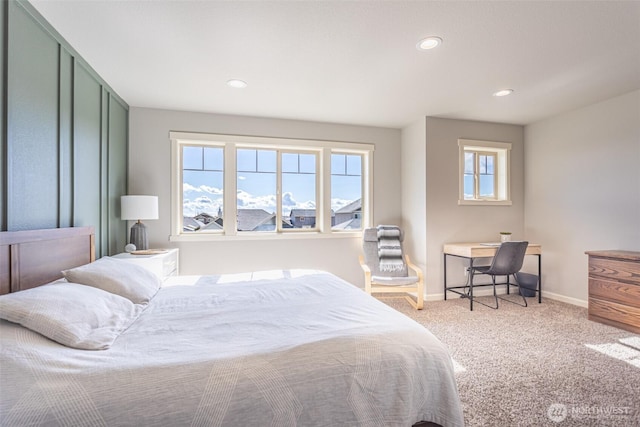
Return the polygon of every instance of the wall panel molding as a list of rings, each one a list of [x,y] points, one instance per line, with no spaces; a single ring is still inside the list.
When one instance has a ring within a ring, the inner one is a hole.
[[[73,160],[73,85],[74,77],[73,73],[74,67],[74,59],[67,49],[61,46],[58,52],[60,52],[59,111],[59,169],[60,176],[59,181],[59,210],[58,227],[69,227],[73,225],[73,169],[74,165]]]
[[[7,202],[6,198],[7,194],[6,181],[5,179],[7,167],[6,163],[7,155],[6,124],[7,120],[6,113],[6,103],[7,105],[6,91],[7,83],[6,78],[7,74],[6,70],[7,62],[6,58],[7,46],[7,39],[6,34],[8,26],[8,5],[5,0],[0,3],[0,92],[0,115],[1,119],[0,128],[0,230],[6,230],[7,226],[6,214],[7,206]]]
[[[121,252],[128,241],[127,230],[128,232],[127,222],[120,220],[120,195],[127,194],[128,184],[127,170],[128,166],[128,109],[110,95],[109,110],[109,129],[108,136],[109,140],[108,165],[108,221],[109,233],[108,250],[110,254]]]
[[[100,135],[101,147],[101,162],[100,166],[101,170],[100,193],[100,211],[101,245],[100,249],[103,254],[109,254],[108,245],[109,240],[108,236],[109,232],[108,213],[108,176],[109,172],[108,161],[108,157],[109,149],[108,144],[109,140],[108,136],[109,130],[108,122],[109,124],[109,92],[102,86],[101,95],[101,131]]]
[[[7,83],[6,91],[7,101],[7,173],[5,177],[7,184],[7,229],[11,231],[33,228],[55,228],[58,224],[58,122],[59,84],[59,43],[24,9],[18,3],[9,2],[8,16]]]
[[[119,197],[127,192],[128,106],[73,48],[26,0],[2,1],[0,8],[0,43],[2,47],[1,85],[2,149],[0,153],[0,231],[91,225],[96,229],[96,256],[101,256],[121,252],[126,242],[126,222],[119,219]]]

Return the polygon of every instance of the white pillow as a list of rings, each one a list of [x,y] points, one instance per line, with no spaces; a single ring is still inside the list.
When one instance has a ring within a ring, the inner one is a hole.
[[[145,306],[132,304],[128,299],[94,288],[80,284],[62,282],[50,284],[27,290],[0,296],[0,318],[19,324],[63,345],[77,349],[100,350],[109,348],[115,340],[140,314]]]
[[[130,262],[104,257],[94,262],[62,272],[64,276],[69,282],[78,283],[98,288],[117,295],[127,298],[135,304],[147,304],[159,290],[161,283],[157,276],[145,268]]]

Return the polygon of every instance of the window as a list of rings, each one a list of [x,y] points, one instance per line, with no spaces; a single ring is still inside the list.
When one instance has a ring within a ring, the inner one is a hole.
[[[277,185],[277,159],[277,152],[273,150],[237,149],[237,163],[236,228],[238,232],[253,231],[276,231]]]
[[[465,150],[464,153],[465,158],[464,175],[464,200],[478,200],[483,199],[496,200],[496,179],[495,168],[497,156],[495,153]]]
[[[225,238],[260,238],[309,235],[328,236],[348,235],[348,232],[360,231],[371,222],[371,170],[373,146],[369,144],[349,143],[171,132],[172,150],[172,240],[201,240]]]
[[[271,150],[245,149],[237,149],[237,232],[272,232],[287,229],[316,229],[317,212],[316,207],[316,177],[317,153],[309,152],[291,152],[272,149]]]
[[[331,193],[332,197],[331,201],[332,213],[332,229],[337,230],[361,229],[362,195],[362,170],[363,156],[358,154],[340,153],[335,153],[331,155]]]
[[[467,140],[460,139],[458,143],[459,147],[460,177],[459,192],[459,205],[487,205],[491,204],[506,205],[511,205],[509,187],[510,143]]]
[[[310,230],[308,229],[318,230],[317,220],[319,216],[317,210],[317,154],[300,152],[283,152],[282,157],[282,176],[281,195],[279,199],[281,203],[280,209],[283,217],[283,228],[288,228]]]
[[[181,149],[182,153],[182,171],[183,181],[182,200],[184,220],[183,225],[184,232],[221,230],[221,219],[224,206],[224,170],[223,166],[224,152],[223,147],[209,146],[201,146],[183,145]]]

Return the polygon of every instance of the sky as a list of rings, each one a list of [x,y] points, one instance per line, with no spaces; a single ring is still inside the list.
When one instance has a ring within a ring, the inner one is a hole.
[[[216,216],[220,207],[223,211],[223,160],[224,150],[220,147],[201,147],[183,146],[183,216],[192,217],[203,212]],[[277,151],[271,150],[237,149],[237,201],[239,209],[263,209],[272,214],[277,209],[276,196],[276,179]],[[312,154],[282,152],[282,205],[283,215],[288,216],[292,208],[313,209],[316,205],[316,156]],[[334,211],[360,198],[362,189],[361,174],[362,157],[358,155],[332,154],[332,166],[331,204]]]
[[[480,180],[479,185],[480,197],[494,197],[494,173],[495,175],[494,163],[495,157],[491,155],[479,155],[478,163]],[[465,165],[464,188],[464,193],[465,199],[474,199],[474,181],[475,159],[476,153],[465,152]]]

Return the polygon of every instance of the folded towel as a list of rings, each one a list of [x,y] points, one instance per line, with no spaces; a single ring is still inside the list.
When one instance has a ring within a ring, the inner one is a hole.
[[[385,258],[402,257],[402,250],[399,248],[386,248],[382,247],[378,249],[378,254],[379,258]]]
[[[378,226],[377,228],[378,238],[385,237],[394,237],[399,238],[401,233],[400,229],[396,226]]]
[[[380,272],[398,272],[403,270],[405,265],[402,258],[381,258],[380,263]]]
[[[395,248],[400,248],[400,242],[398,238],[380,237],[378,240],[378,247]]]

